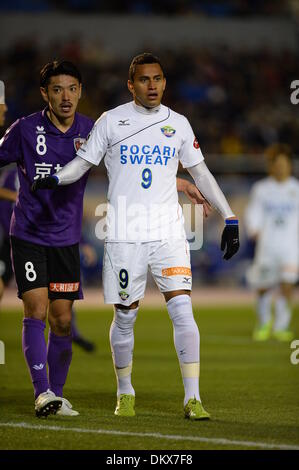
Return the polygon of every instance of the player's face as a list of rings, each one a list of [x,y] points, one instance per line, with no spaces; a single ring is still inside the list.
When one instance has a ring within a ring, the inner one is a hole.
[[[41,93],[45,101],[48,103],[50,111],[60,120],[66,120],[74,117],[81,94],[82,87],[77,78],[67,75],[59,75],[51,77],[47,88],[41,88]]]
[[[279,181],[283,181],[287,179],[288,179],[291,174],[291,164],[287,156],[282,154],[278,156],[277,156],[272,165],[271,169],[271,173],[274,178]]]
[[[161,102],[162,98],[166,85],[166,79],[164,78],[162,70],[159,64],[156,63],[152,64],[147,64],[137,65],[133,83],[128,79],[128,87],[133,96],[134,100],[137,104],[141,105],[147,108],[152,108],[158,106]]]
[[[6,104],[0,104],[0,127],[4,126],[5,122],[5,115],[8,109]]]

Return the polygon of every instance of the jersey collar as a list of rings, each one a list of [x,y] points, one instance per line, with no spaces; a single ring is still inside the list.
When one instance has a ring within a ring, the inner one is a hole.
[[[47,114],[48,108],[49,110],[48,106],[42,110],[42,116],[45,122],[45,126],[51,134],[55,134],[57,135],[64,136],[73,135],[77,126],[77,113],[75,113],[75,115],[73,123],[71,127],[65,133],[58,129],[48,116]]]
[[[149,109],[142,106],[136,104],[135,101],[132,101],[133,109],[139,113],[147,115],[154,115],[160,111],[161,109],[161,103],[159,106],[152,108]]]

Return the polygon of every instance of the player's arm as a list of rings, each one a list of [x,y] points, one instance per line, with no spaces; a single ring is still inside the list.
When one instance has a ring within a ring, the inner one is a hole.
[[[196,186],[192,183],[185,179],[180,178],[176,177],[177,185],[177,191],[179,192],[183,192],[187,197],[193,204],[201,204],[203,207],[203,212],[205,217],[209,217],[208,216],[212,210],[210,205],[206,199],[203,196]]]
[[[221,214],[225,221],[225,227],[222,234],[221,243],[221,249],[222,251],[226,250],[224,254],[223,258],[227,260],[233,256],[239,249],[239,239],[238,220],[230,207],[224,195],[214,177],[207,167],[204,161],[202,161],[194,166],[187,168],[194,181],[196,186],[213,207]]]
[[[20,123],[20,119],[10,126],[6,131],[4,135],[0,140],[0,167],[3,167],[12,163],[18,162],[21,156],[22,150],[21,152]]]
[[[31,191],[34,192],[40,189],[55,189],[59,185],[68,185],[73,183],[77,181],[94,165],[78,156],[76,157],[55,174],[45,178],[40,178],[34,181],[31,187]]]
[[[32,184],[31,189],[33,192],[39,189],[54,189],[59,185],[68,185],[77,181],[89,170],[94,166],[97,166],[106,153],[108,144],[106,114],[105,112],[97,121],[94,126],[87,141],[81,146],[77,153],[77,156],[66,165],[59,171],[53,175],[45,178],[38,179]]]
[[[84,243],[80,243],[80,250],[84,258],[84,259],[86,266],[93,266],[97,264],[97,255],[96,251],[93,246],[89,243],[85,243],[87,242]]]
[[[230,207],[225,197],[214,178],[206,166],[199,144],[187,119],[183,118],[181,122],[183,139],[181,147],[179,150],[179,158],[182,166],[188,170],[192,177],[197,187],[208,202],[219,211],[225,220],[225,226],[222,234],[221,243],[221,251],[225,250],[223,258],[227,260],[233,256],[239,249],[239,238],[238,221]]]
[[[0,198],[1,200],[5,200],[13,202],[16,202],[17,196],[18,193],[14,191],[10,190],[6,188],[0,188]]]

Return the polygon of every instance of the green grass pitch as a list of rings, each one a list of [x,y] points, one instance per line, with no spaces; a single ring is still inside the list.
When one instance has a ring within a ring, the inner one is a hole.
[[[183,418],[183,387],[173,343],[171,322],[161,299],[161,308],[150,309],[141,307],[135,330],[135,345],[133,383],[136,393],[136,418],[120,418],[113,415],[116,399],[114,374],[108,340],[112,309],[78,310],[78,324],[85,335],[96,342],[98,351],[89,355],[74,345],[73,359],[67,383],[64,390],[66,396],[81,415],[75,418],[52,416],[43,420],[35,418],[32,388],[21,350],[21,339],[22,317],[21,310],[0,311],[0,339],[6,344],[6,365],[0,365],[0,449],[113,449],[117,450],[164,449],[182,450],[201,449],[252,449],[283,448],[287,446],[299,447],[299,365],[292,365],[290,361],[290,344],[281,344],[274,341],[258,344],[252,342],[251,335],[255,320],[253,307],[232,307],[202,308],[195,305],[194,312],[201,332],[201,378],[200,387],[203,404],[213,417],[209,422],[191,422]],[[293,327],[299,340],[299,309],[297,306],[293,320]]]

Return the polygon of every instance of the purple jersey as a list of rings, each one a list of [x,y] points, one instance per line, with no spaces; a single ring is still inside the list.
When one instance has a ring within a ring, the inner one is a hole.
[[[47,109],[17,120],[7,131],[0,143],[0,167],[13,162],[17,162],[20,185],[18,200],[15,205],[11,221],[10,234],[24,240],[41,245],[58,247],[71,245],[80,242],[83,207],[83,196],[88,176],[88,172],[79,180],[71,185],[59,186],[54,190],[45,190],[32,193],[29,188],[35,179],[53,174],[74,158],[80,145],[87,137],[93,126],[93,121],[87,117],[76,113],[73,124],[67,132],[63,133],[51,122],[46,113]]]
[[[6,200],[0,200],[0,225],[3,231],[3,235],[8,238],[9,234],[9,230],[11,217],[13,211],[14,203],[10,201]],[[15,167],[12,169],[7,170],[1,174],[0,183],[0,187],[2,187],[10,190],[16,192],[19,190],[19,184],[17,170]]]

